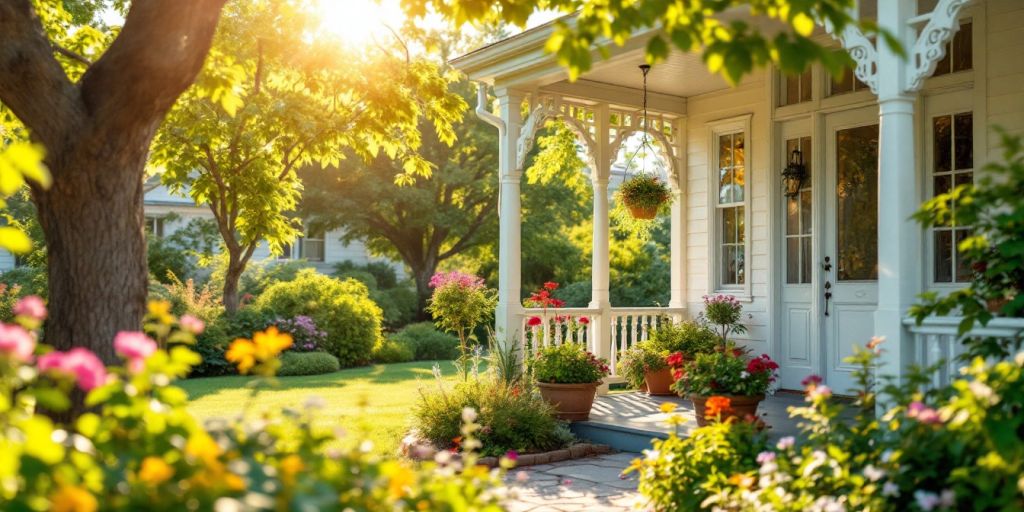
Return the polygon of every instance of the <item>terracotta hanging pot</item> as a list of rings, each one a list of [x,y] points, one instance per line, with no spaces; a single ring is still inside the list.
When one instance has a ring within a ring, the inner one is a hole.
[[[655,218],[658,211],[658,207],[647,207],[627,205],[628,210],[633,218],[641,220],[651,220]]]
[[[670,389],[674,382],[671,369],[667,367],[659,370],[645,372],[644,376],[646,391],[650,396],[670,396],[676,394]]]
[[[724,421],[729,418],[736,418],[741,420],[749,415],[756,416],[757,410],[760,403],[764,398],[764,395],[715,395],[724,397],[730,399],[730,406],[728,410],[721,413],[721,420]],[[694,407],[696,419],[698,426],[706,426],[709,422],[705,416],[706,404],[709,396],[690,395],[688,398],[692,403]]]
[[[592,383],[574,384],[537,383],[541,395],[547,402],[553,406],[559,419],[571,421],[584,421],[588,419],[595,397],[597,389],[601,381]]]

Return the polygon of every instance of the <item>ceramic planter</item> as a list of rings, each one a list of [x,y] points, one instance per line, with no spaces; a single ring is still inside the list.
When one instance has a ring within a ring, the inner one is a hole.
[[[659,370],[645,372],[644,378],[646,390],[649,395],[656,396],[668,396],[676,394],[670,389],[674,381],[671,368],[667,367]]]
[[[636,219],[647,220],[655,219],[659,207],[646,207],[627,205],[627,207],[632,217]]]
[[[748,415],[755,416],[760,402],[764,399],[764,395],[715,395],[722,396],[730,400],[730,410],[721,414],[722,421],[730,417],[741,419]],[[706,402],[710,396],[689,395],[688,399],[693,403],[698,426],[704,426],[709,422],[705,417]]]
[[[543,398],[553,406],[559,419],[571,421],[582,421],[588,419],[595,397],[597,389],[601,381],[592,383],[574,384],[559,384],[538,382],[537,385]]]

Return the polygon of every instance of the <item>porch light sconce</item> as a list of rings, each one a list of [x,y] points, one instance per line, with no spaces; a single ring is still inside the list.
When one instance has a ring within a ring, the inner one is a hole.
[[[789,163],[782,172],[783,185],[785,190],[784,195],[788,198],[794,198],[798,196],[803,183],[807,176],[806,166],[805,166],[802,153],[799,149],[795,149],[791,152]]]

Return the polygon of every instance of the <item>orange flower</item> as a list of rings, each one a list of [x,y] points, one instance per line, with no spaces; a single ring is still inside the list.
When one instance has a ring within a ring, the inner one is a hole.
[[[153,486],[158,485],[170,479],[174,473],[174,469],[165,462],[163,458],[154,456],[150,456],[143,459],[138,475],[139,480]]]
[[[74,486],[62,486],[57,492],[50,497],[50,510],[53,512],[95,512],[98,508],[98,500],[88,491],[82,487]]]
[[[280,332],[274,325],[262,332],[255,333],[251,341],[243,338],[236,339],[225,354],[225,358],[229,361],[236,363],[240,373],[246,374],[258,363],[264,363],[275,358],[285,349],[291,346],[294,342],[290,334]]]
[[[712,396],[707,399],[705,403],[705,417],[710,418],[718,418],[720,414],[726,414],[730,412],[731,408],[731,402],[729,398],[722,396]]]
[[[281,477],[283,482],[288,485],[293,485],[295,481],[295,476],[304,469],[304,465],[299,455],[291,454],[280,461],[279,465],[281,472]]]

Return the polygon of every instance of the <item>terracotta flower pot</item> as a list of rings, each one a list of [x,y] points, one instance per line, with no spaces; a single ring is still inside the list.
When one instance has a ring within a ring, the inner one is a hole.
[[[742,419],[749,415],[756,416],[757,410],[760,402],[764,399],[764,395],[715,395],[722,396],[730,400],[730,406],[728,410],[721,413],[721,420],[723,421],[730,417]],[[708,424],[706,417],[706,401],[711,397],[707,396],[690,395],[688,398],[693,404],[698,426],[704,426]]]
[[[646,207],[627,205],[631,215],[634,219],[649,220],[653,219],[657,216],[658,207]]]
[[[587,420],[596,395],[597,388],[602,382],[598,381],[593,383],[573,384],[537,383],[541,396],[554,407],[558,418],[570,421],[578,421]]]
[[[645,372],[645,386],[648,394],[654,396],[663,396],[676,395],[670,388],[674,382],[671,369],[667,367],[660,370]]]

